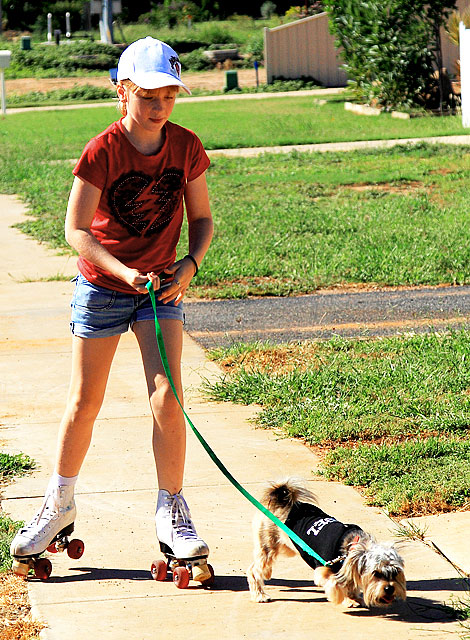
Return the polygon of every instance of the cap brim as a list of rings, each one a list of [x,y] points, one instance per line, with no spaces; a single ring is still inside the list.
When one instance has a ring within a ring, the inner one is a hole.
[[[116,79],[120,80],[129,79],[139,87],[148,90],[162,88],[168,86],[178,86],[191,96],[191,91],[183,82],[172,75],[160,72],[140,74],[135,74],[131,77],[123,78],[119,78],[119,71]]]

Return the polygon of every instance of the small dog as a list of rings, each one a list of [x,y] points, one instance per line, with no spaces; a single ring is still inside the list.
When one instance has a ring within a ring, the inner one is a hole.
[[[280,528],[259,512],[254,518],[254,561],[247,571],[251,599],[256,602],[268,602],[271,598],[264,592],[264,581],[271,578],[274,561],[280,553],[290,556],[300,555],[314,570],[314,583],[324,589],[327,599],[335,604],[351,607],[361,605],[360,593],[366,607],[387,607],[396,599],[402,600],[406,599],[406,582],[404,574],[404,562],[392,543],[380,544],[370,535],[354,524],[344,524],[320,510],[316,505],[316,497],[297,480],[291,478],[277,483],[271,483],[260,500],[264,505],[307,543],[328,565],[324,566],[290,540]]]

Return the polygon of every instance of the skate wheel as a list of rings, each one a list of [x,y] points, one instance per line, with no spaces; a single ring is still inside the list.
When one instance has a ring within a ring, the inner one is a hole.
[[[12,566],[12,570],[15,575],[25,577],[25,579],[28,574],[30,569],[30,566],[29,562],[24,562],[17,560],[13,560]]]
[[[203,564],[201,565],[194,565],[192,568],[192,577],[194,581],[197,581],[206,586],[210,586],[214,579],[214,574],[213,570],[211,566],[207,564]]]
[[[184,589],[188,586],[190,578],[189,572],[187,568],[182,566],[174,568],[173,575],[173,581],[178,589]]]
[[[47,547],[47,551],[50,553],[54,553],[52,554],[58,553],[58,550],[55,542],[53,543]]]
[[[78,539],[74,539],[69,542],[67,548],[67,552],[68,556],[72,559],[79,559],[83,555],[85,548],[84,542]]]
[[[211,576],[209,577],[202,582],[203,586],[208,587],[210,587],[214,585],[215,579],[215,573],[213,568],[209,563],[207,567]]]
[[[157,560],[152,563],[151,568],[151,573],[154,580],[159,581],[165,581],[167,577],[167,568],[168,570],[167,563],[163,560]]]
[[[35,576],[41,580],[47,580],[50,576],[52,572],[52,565],[50,561],[46,558],[40,558],[35,562],[34,566],[34,570]]]

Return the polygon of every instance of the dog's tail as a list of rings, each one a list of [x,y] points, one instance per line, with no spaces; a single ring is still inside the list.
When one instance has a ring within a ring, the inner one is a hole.
[[[265,491],[262,497],[262,502],[269,510],[282,509],[289,509],[297,502],[304,502],[313,504],[317,503],[316,497],[305,486],[301,479],[293,478],[289,478],[276,482],[271,482]]]

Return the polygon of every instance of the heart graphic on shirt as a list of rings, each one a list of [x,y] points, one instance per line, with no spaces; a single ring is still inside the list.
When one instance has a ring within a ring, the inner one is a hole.
[[[121,175],[110,187],[108,200],[110,211],[117,221],[128,230],[131,235],[147,237],[159,232],[170,223],[182,199],[184,183],[184,174],[181,169],[170,168],[164,170],[160,177],[154,178],[141,172],[132,171]]]

